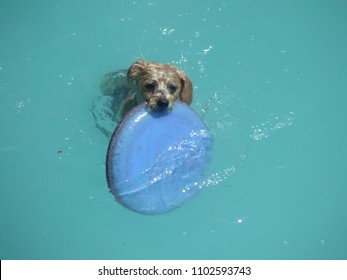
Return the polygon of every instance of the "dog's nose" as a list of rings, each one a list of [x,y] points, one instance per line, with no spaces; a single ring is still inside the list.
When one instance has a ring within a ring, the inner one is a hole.
[[[159,99],[157,102],[157,107],[158,105],[159,109],[166,109],[168,107],[169,103],[170,102],[166,99]]]

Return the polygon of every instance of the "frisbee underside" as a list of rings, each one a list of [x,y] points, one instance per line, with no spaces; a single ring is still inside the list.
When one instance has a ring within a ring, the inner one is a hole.
[[[212,147],[212,139],[210,133],[201,119],[190,107],[178,101],[170,112],[147,113],[145,104],[138,105],[127,114],[119,124],[111,138],[108,150],[106,164],[106,170],[108,185],[118,201],[126,207],[134,211],[145,214],[161,214],[177,208],[201,190],[204,184],[204,172],[209,161]]]

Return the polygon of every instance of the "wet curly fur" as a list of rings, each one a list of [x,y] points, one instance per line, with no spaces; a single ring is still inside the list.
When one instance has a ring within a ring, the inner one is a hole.
[[[126,80],[119,77],[125,78],[125,71],[119,71],[106,74],[101,85],[101,89],[104,95],[113,96],[111,105],[115,120],[118,121],[130,110],[137,105],[146,102],[148,111],[155,111],[171,110],[174,106],[175,102],[179,100],[189,105],[192,101],[192,94],[193,90],[191,81],[184,72],[180,70],[176,67],[170,64],[162,64],[154,62],[145,62],[142,60],[136,60],[126,72]]]

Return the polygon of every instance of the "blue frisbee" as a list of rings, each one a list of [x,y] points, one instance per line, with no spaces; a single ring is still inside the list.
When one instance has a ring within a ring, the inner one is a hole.
[[[138,105],[126,114],[115,130],[111,138],[108,149],[106,163],[106,171],[108,186],[118,201],[127,208],[143,214],[160,214],[173,210],[195,195],[204,187],[204,174],[210,158],[212,147],[212,138],[206,126],[197,114],[187,105],[181,102],[177,102],[171,111],[150,113],[146,109],[146,104]]]

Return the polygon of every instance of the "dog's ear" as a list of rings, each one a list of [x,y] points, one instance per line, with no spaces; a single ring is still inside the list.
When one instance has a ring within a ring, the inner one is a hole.
[[[142,60],[136,60],[130,67],[128,70],[127,75],[128,81],[130,82],[137,79],[143,72],[146,66],[145,62]]]
[[[179,71],[179,75],[181,80],[182,88],[182,89],[180,93],[180,100],[189,105],[191,104],[193,97],[192,92],[193,94],[193,89],[191,80],[190,80],[186,74],[181,71]]]

